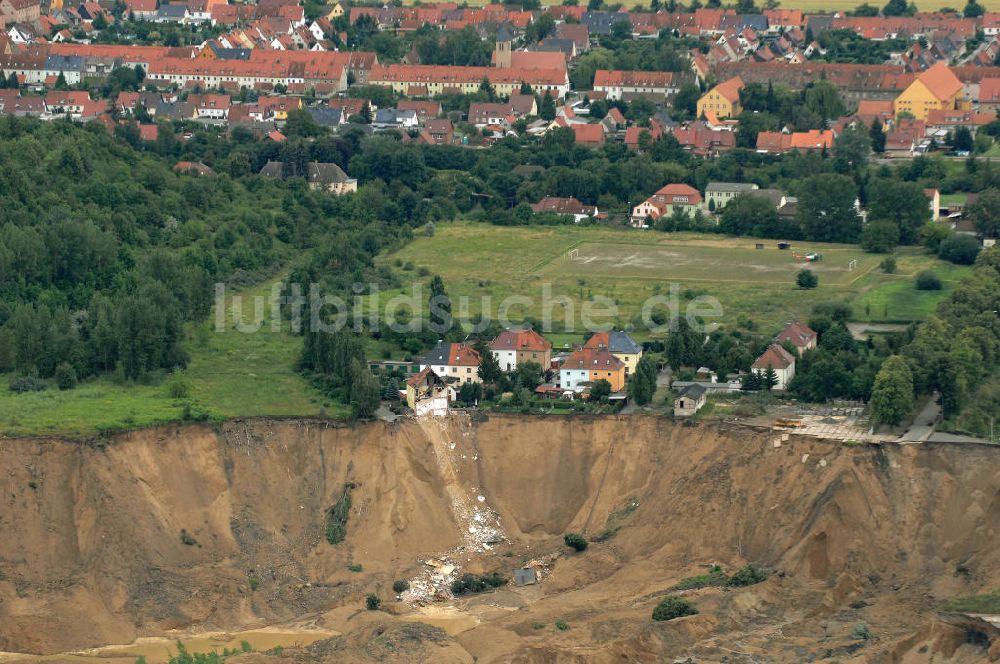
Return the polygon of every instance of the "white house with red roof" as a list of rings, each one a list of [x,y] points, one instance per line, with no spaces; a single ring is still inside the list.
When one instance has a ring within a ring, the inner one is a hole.
[[[593,90],[606,93],[606,98],[611,100],[628,99],[640,96],[647,96],[651,98],[662,98],[676,93],[680,89],[675,81],[673,72],[645,71],[597,70],[595,74]]]
[[[425,357],[420,366],[422,370],[430,367],[433,372],[446,380],[459,383],[474,382],[481,382],[479,374],[480,357],[477,351],[469,345],[462,343],[450,343],[439,341],[429,354]]]
[[[498,335],[490,344],[490,349],[503,371],[514,371],[518,365],[528,362],[534,362],[540,365],[544,371],[551,364],[551,343],[537,332],[531,329],[507,329]]]
[[[643,202],[633,208],[631,218],[633,226],[642,227],[646,225],[647,220],[655,220],[663,216],[670,216],[679,211],[689,216],[694,216],[700,208],[702,201],[702,197],[698,190],[686,184],[668,184],[659,190]]]
[[[813,330],[807,326],[797,321],[792,321],[775,337],[774,342],[778,344],[783,344],[787,341],[796,348],[797,353],[800,357],[808,350],[816,348],[817,344],[818,334]]]
[[[759,376],[763,377],[767,372],[769,368],[774,370],[777,380],[774,390],[785,390],[795,374],[795,357],[778,343],[772,343],[756,361],[751,365],[751,371]]]

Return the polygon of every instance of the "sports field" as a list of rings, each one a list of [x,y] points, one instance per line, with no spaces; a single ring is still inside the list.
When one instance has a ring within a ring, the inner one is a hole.
[[[761,242],[763,248],[757,249],[754,241],[736,240],[694,239],[682,240],[646,233],[640,238],[601,242],[586,241],[567,251],[566,256],[550,261],[537,271],[542,275],[616,276],[689,282],[706,281],[716,283],[773,283],[787,286],[801,269],[807,267],[820,276],[821,280],[834,285],[847,285],[875,266],[878,262],[873,256],[864,254],[856,247],[844,247],[811,243],[806,250],[779,250],[774,242]],[[822,260],[814,262],[805,260],[804,253],[821,252]],[[857,261],[852,271],[851,260]]]
[[[441,274],[451,299],[467,298],[467,310],[474,314],[489,310],[494,317],[501,301],[511,296],[527,297],[512,309],[511,320],[518,316],[543,317],[543,295],[564,296],[574,303],[578,331],[580,303],[600,297],[615,304],[614,323],[624,326],[632,322],[650,297],[665,298],[676,292],[682,310],[699,295],[715,298],[724,310],[719,323],[732,324],[742,315],[768,328],[795,317],[806,317],[817,301],[842,301],[857,305],[861,296],[890,284],[908,282],[917,271],[945,265],[915,248],[900,249],[898,274],[885,276],[878,267],[882,257],[862,252],[858,246],[795,242],[791,250],[778,250],[775,241],[705,235],[576,226],[538,227],[505,227],[460,222],[438,225],[434,237],[420,237],[397,253],[384,258],[408,287],[391,295],[405,293],[411,283],[428,283],[431,274]],[[891,306],[892,316],[924,316],[942,295],[932,294],[917,310]],[[813,291],[796,288],[795,275],[806,266],[819,276],[819,287]],[[911,295],[895,285],[885,296],[904,301]],[[806,263],[803,256],[814,251],[822,254],[822,261]],[[557,308],[554,318],[564,320],[563,311]],[[961,274],[953,270],[947,276],[957,278]]]

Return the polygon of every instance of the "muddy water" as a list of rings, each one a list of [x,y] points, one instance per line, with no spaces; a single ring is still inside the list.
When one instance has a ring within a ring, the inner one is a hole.
[[[0,663],[5,664],[40,662],[79,662],[89,664],[131,664],[142,655],[148,664],[161,664],[167,662],[170,656],[177,653],[176,641],[181,641],[189,652],[205,652],[240,649],[242,641],[248,642],[254,651],[264,651],[278,647],[287,648],[308,645],[316,641],[338,635],[336,631],[313,628],[283,628],[278,627],[238,632],[208,632],[197,634],[180,634],[173,636],[140,638],[132,644],[107,646],[73,652],[41,656],[16,653],[0,653]]]

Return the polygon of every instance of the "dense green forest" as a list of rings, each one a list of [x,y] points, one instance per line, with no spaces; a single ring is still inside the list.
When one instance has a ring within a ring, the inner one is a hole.
[[[880,375],[881,382],[890,385],[897,383],[909,384],[916,393],[923,394],[936,390],[939,394],[944,418],[952,428],[985,436],[991,433],[996,415],[1000,410],[1000,382],[996,374],[1000,361],[1000,248],[995,247],[981,253],[977,259],[971,276],[938,307],[936,314],[919,325],[902,352],[907,367]]]
[[[370,207],[363,196],[339,198],[310,191],[301,178],[275,182],[259,178],[204,178],[176,174],[158,155],[140,152],[109,136],[102,126],[15,119],[11,115],[0,120],[0,207],[4,212],[0,235],[0,370],[30,377],[17,385],[26,391],[38,386],[30,378],[55,378],[61,387],[93,375],[112,373],[124,380],[140,379],[158,371],[184,366],[183,323],[206,318],[211,308],[214,282],[221,281],[231,287],[257,282],[307,250],[315,249],[333,275],[375,281],[385,277],[376,273],[371,259],[383,246],[407,238],[409,215]]]

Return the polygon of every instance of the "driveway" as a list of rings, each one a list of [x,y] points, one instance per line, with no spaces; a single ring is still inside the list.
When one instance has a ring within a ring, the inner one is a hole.
[[[930,437],[939,418],[941,410],[937,400],[938,396],[935,392],[924,406],[906,431],[899,437],[898,442],[906,442],[913,443],[924,442]]]

